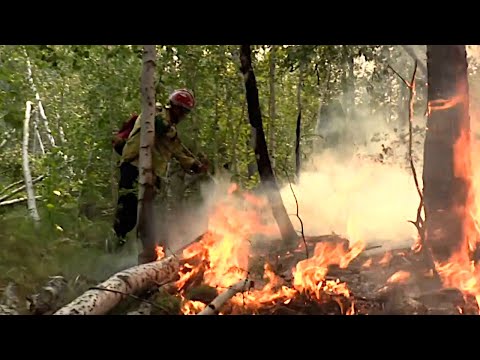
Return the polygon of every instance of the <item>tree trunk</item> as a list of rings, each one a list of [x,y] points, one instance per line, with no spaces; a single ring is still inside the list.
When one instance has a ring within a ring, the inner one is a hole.
[[[251,125],[255,130],[255,146],[254,148],[261,182],[267,193],[272,209],[273,215],[277,222],[280,232],[285,243],[294,245],[297,236],[290,219],[283,204],[282,200],[271,165],[262,122],[262,118],[259,101],[257,85],[251,61],[251,52],[250,45],[242,45],[240,51],[241,69],[244,76],[249,120]]]
[[[241,132],[242,125],[244,121],[245,115],[246,102],[244,101],[242,105],[241,117],[237,128],[233,133],[232,148],[232,171],[235,176],[239,175],[238,174],[238,168],[237,149],[238,137],[240,132]]]
[[[268,125],[269,133],[269,145],[271,161],[272,170],[275,171],[275,152],[276,148],[275,139],[275,125],[276,113],[275,90],[275,69],[276,63],[275,58],[276,50],[276,46],[272,45],[270,53],[269,66],[269,85],[270,91],[269,114],[269,127]]]
[[[424,193],[426,242],[431,248],[435,260],[444,261],[449,259],[455,252],[466,250],[471,232],[471,225],[469,210],[471,203],[470,178],[471,174],[470,153],[470,127],[466,50],[464,45],[429,45],[427,49],[428,83],[428,103],[429,113],[427,123],[427,130],[424,148],[424,169],[423,173]]]
[[[28,210],[32,219],[37,223],[40,219],[37,209],[33,184],[30,170],[29,165],[28,147],[29,139],[29,125],[31,114],[32,103],[29,101],[26,102],[26,107],[24,125],[23,144],[22,149],[23,167],[24,177],[27,194],[27,198]]]
[[[33,91],[35,95],[36,103],[37,101],[38,111],[39,111],[44,123],[45,129],[47,133],[47,137],[52,147],[55,147],[55,141],[51,132],[47,118],[42,104],[41,99],[33,78],[32,67],[30,60],[25,49],[26,62],[27,61],[28,80]]]
[[[143,68],[141,80],[142,107],[140,141],[139,166],[138,224],[138,234],[143,246],[143,251],[139,256],[139,263],[144,263],[156,260],[155,245],[156,247],[155,227],[154,208],[153,204],[154,194],[154,178],[152,162],[152,152],[154,144],[155,131],[154,127],[155,107],[155,90],[154,75],[156,64],[156,52],[155,45],[145,45],[143,56]]]
[[[38,126],[39,120],[39,112],[37,109],[35,112],[34,123],[34,127],[36,138],[37,139],[41,154],[44,155],[45,155],[45,151],[41,136],[39,130]]]
[[[296,126],[295,150],[295,169],[296,181],[298,184],[300,176],[301,158],[300,150],[301,128],[302,106],[301,99],[301,95],[303,83],[304,62],[302,62],[299,67],[299,78],[297,88],[297,102],[298,112]]]

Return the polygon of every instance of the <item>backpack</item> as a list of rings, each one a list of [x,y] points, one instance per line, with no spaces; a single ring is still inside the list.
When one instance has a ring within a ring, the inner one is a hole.
[[[138,114],[134,113],[130,118],[130,119],[123,123],[122,127],[116,132],[112,141],[113,148],[121,157],[123,149],[128,138],[130,134],[134,127],[136,121],[138,117]]]

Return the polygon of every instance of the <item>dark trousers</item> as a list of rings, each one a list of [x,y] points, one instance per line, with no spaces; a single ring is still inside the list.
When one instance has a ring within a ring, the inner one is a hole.
[[[114,231],[118,237],[125,238],[128,233],[133,230],[137,222],[137,207],[138,205],[136,192],[137,190],[137,182],[139,174],[138,168],[128,163],[122,163],[120,167],[119,195],[117,208],[115,216],[114,227]]]

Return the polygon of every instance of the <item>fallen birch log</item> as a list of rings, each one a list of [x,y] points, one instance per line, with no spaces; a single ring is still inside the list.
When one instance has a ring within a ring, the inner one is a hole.
[[[14,195],[24,190],[25,190],[26,186],[25,184],[13,190],[9,193],[1,196],[0,198],[0,202],[2,202],[10,198]],[[32,180],[32,184],[34,184],[43,179],[45,177],[42,175]],[[22,182],[24,181],[23,179]]]
[[[253,287],[253,281],[246,279],[240,281],[229,288],[229,289],[218,296],[207,306],[197,315],[213,315],[217,314],[222,306],[229,300],[238,293],[241,293],[247,291]]]
[[[130,294],[138,293],[150,288],[161,283],[173,281],[178,274],[180,266],[179,259],[173,255],[160,261],[139,265],[117,273],[107,280],[100,284],[94,289],[89,290],[79,297],[67,305],[57,311],[54,315],[100,315],[108,313],[111,310],[122,300]]]
[[[23,202],[27,201],[28,199],[27,197],[23,197],[21,198],[13,199],[0,202],[0,207],[3,206],[14,205]],[[35,199],[39,200],[40,198],[41,200],[41,196],[35,196]]]

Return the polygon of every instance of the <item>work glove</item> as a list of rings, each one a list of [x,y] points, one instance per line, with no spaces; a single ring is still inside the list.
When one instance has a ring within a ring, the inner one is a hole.
[[[209,169],[208,163],[206,163],[196,162],[196,164],[195,162],[191,168],[191,171],[197,174],[206,173],[208,172],[208,167]]]

